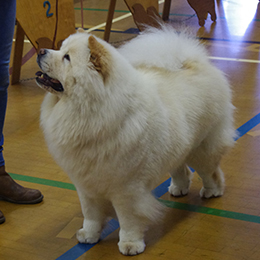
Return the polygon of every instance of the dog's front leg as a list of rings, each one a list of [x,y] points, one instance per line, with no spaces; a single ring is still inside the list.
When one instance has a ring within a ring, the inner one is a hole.
[[[102,200],[89,198],[84,194],[84,195],[79,193],[80,203],[81,201],[82,212],[84,217],[83,228],[79,229],[77,233],[77,238],[80,243],[88,243],[92,244],[98,242],[102,229],[103,224],[105,220],[106,216],[104,208],[104,203]]]
[[[119,242],[118,244],[119,250],[122,254],[127,255],[136,255],[141,253],[145,250],[145,246],[144,239],[143,240],[144,235],[145,227],[141,225],[139,224],[141,223],[135,223],[135,221],[131,221],[132,225],[132,226],[122,224],[122,220],[120,223]]]
[[[139,254],[143,252],[145,248],[144,238],[144,234],[147,227],[147,221],[144,217],[140,215],[140,212],[137,212],[134,204],[132,200],[124,200],[123,201],[121,197],[117,202],[113,201],[113,205],[115,209],[119,222],[120,226],[119,237],[119,242],[118,244],[120,252],[125,255],[135,255]]]

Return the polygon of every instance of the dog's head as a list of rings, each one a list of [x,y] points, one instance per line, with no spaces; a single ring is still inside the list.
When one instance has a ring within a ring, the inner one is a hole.
[[[68,96],[76,92],[80,95],[81,89],[83,86],[92,85],[99,86],[105,84],[110,75],[109,66],[111,62],[111,57],[110,53],[107,49],[108,45],[104,42],[91,35],[84,33],[80,30],[66,39],[59,50],[57,51],[49,49],[41,49],[38,54],[37,58],[37,62],[42,71],[36,73],[37,76],[36,81],[40,87],[48,91],[61,97],[64,95]]]

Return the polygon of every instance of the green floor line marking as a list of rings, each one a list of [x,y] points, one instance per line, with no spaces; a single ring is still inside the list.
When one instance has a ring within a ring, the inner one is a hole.
[[[171,201],[163,200],[164,199],[159,199],[160,203],[161,202],[167,207],[183,210],[211,215],[228,218],[232,219],[245,221],[260,224],[260,216],[251,215],[229,211],[217,209],[206,207]],[[76,189],[74,185],[73,184],[64,182],[51,180],[42,178],[34,177],[23,175],[11,173],[9,173],[12,178],[16,180],[24,181],[49,186],[76,191]]]
[[[102,9],[88,8],[83,8],[84,11],[97,11],[108,12],[108,9]],[[116,10],[113,12],[124,13],[130,13],[130,11],[126,10]],[[81,10],[81,8],[74,8],[74,10]]]
[[[163,203],[166,206],[172,208],[183,210],[211,215],[227,218],[255,223],[256,223],[260,224],[260,217],[258,216],[241,213],[223,210],[212,208],[207,207],[199,206],[183,203],[159,199],[159,201]]]
[[[9,173],[12,178],[16,180],[24,181],[34,183],[40,184],[48,186],[56,187],[66,189],[72,190],[76,190],[75,186],[73,184],[64,182],[51,180],[42,178],[35,177],[23,175],[13,173]]]
[[[97,11],[104,12],[108,12],[108,9],[104,9],[92,8],[83,8],[83,11],[92,11],[99,12]],[[187,17],[194,16],[194,14],[184,14],[170,13],[169,16],[185,16]],[[128,10],[116,10],[113,12],[118,13],[130,13],[130,11]],[[77,11],[81,10],[81,8],[74,8],[74,10],[78,10]],[[162,15],[161,11],[159,14]]]
[[[93,11],[108,12],[108,9],[91,8],[83,8],[83,11]],[[195,14],[183,14],[171,13],[168,15],[173,16],[192,16]],[[128,10],[116,10],[113,12],[124,13],[130,13],[130,11]],[[81,8],[77,7],[75,7],[74,10],[81,10]],[[159,14],[161,15],[162,13],[160,12]]]
[[[95,11],[108,12],[108,9],[104,9],[92,8],[83,8],[84,11]],[[195,15],[193,14],[184,14],[170,13],[169,16],[180,16],[191,17]],[[124,10],[116,10],[113,12],[122,13],[130,13],[130,11]],[[224,20],[226,20],[226,17],[222,17],[220,16],[218,17],[217,18],[217,19]],[[260,20],[260,19],[252,19],[253,22],[259,22]],[[81,8],[74,8],[74,10],[81,10]],[[159,13],[160,15],[163,13]]]

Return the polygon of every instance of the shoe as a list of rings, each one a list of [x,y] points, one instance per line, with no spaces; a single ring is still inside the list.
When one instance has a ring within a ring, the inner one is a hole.
[[[18,204],[35,204],[41,202],[43,198],[43,196],[39,190],[32,189],[23,187],[14,181],[11,177],[5,170],[5,166],[1,166],[0,169],[0,199],[6,201]]]
[[[0,224],[4,223],[5,222],[5,218],[2,212],[0,210]]]

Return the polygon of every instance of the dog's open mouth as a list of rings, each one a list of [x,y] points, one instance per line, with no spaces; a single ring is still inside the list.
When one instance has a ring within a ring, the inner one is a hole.
[[[48,76],[47,74],[40,71],[36,72],[36,80],[39,85],[45,89],[48,89],[50,87],[57,92],[63,92],[64,90],[63,86],[62,85],[59,81]]]

